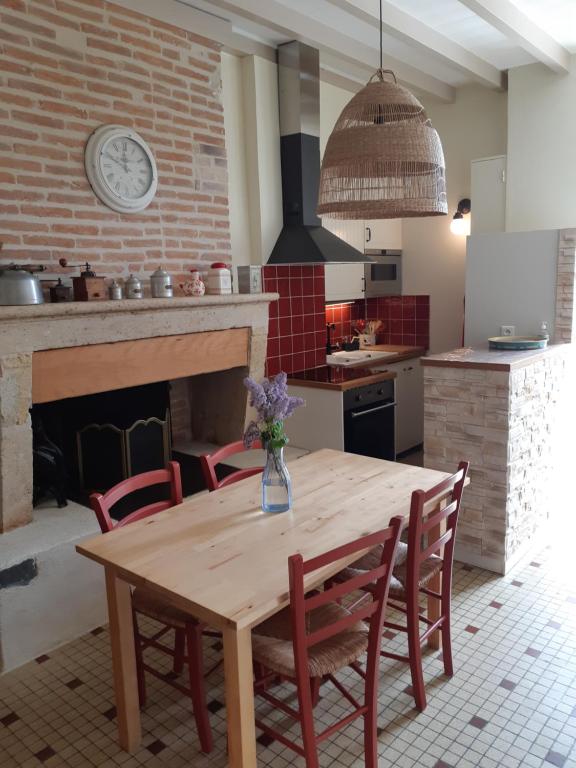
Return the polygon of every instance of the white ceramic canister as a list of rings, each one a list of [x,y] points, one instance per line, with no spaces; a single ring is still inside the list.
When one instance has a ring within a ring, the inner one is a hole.
[[[173,298],[173,287],[170,275],[164,270],[159,267],[150,277],[151,295],[154,298]]]
[[[214,295],[223,295],[232,293],[232,280],[231,271],[225,263],[221,262],[217,262],[212,264],[206,275],[205,284],[206,282],[206,293]]]
[[[136,277],[131,274],[125,282],[125,291],[127,299],[142,299],[143,297],[142,285],[140,280]]]

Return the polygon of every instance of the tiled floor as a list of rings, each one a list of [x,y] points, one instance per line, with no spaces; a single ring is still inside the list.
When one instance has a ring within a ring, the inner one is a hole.
[[[456,569],[454,603],[454,647],[456,674],[450,681],[443,676],[438,654],[427,653],[425,667],[429,705],[425,713],[416,713],[409,691],[409,669],[392,661],[382,660],[380,684],[380,766],[472,767],[576,767],[576,591],[568,548],[545,549],[505,578],[459,564]],[[143,746],[131,757],[117,748],[107,630],[101,629],[0,678],[0,767],[123,766],[218,768],[227,765],[221,667],[210,678],[210,707],[217,748],[208,758],[200,754],[188,702],[159,681],[149,681],[149,702],[143,715]],[[356,724],[325,743],[320,765],[363,767],[361,728]],[[304,765],[301,759],[277,744],[259,740],[259,764],[276,768]],[[341,701],[334,688],[325,685],[316,718],[326,723],[339,714]],[[219,648],[207,647],[207,665],[219,655]],[[400,636],[387,636],[384,641],[391,647],[399,646]]]

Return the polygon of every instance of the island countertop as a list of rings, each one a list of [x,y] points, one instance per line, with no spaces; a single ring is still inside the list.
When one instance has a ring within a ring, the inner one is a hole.
[[[554,344],[542,349],[513,351],[491,350],[486,347],[472,348],[468,347],[460,348],[444,353],[436,354],[421,358],[421,365],[426,366],[479,369],[490,370],[509,371],[527,366],[546,357],[556,354],[561,351],[566,351],[567,344]]]

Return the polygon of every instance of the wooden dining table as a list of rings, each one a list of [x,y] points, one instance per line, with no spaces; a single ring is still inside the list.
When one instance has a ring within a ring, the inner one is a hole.
[[[293,508],[287,513],[273,514],[261,512],[261,476],[254,476],[211,493],[197,495],[172,508],[135,523],[77,544],[77,551],[105,567],[113,671],[120,745],[127,751],[134,752],[141,742],[141,729],[131,604],[131,586],[145,586],[173,605],[222,632],[224,659],[229,765],[235,768],[256,768],[256,761],[251,629],[289,603],[287,558],[298,551],[306,559],[385,527],[395,514],[408,518],[411,492],[416,489],[428,490],[448,475],[443,472],[326,449],[305,456],[290,464],[293,492]],[[312,589],[350,562],[343,560],[313,574],[315,580],[307,585]],[[430,600],[428,614],[437,615],[436,601]],[[439,648],[438,634],[429,642]]]

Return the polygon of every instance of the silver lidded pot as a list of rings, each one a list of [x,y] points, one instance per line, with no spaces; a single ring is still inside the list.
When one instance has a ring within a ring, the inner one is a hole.
[[[173,287],[170,275],[166,271],[159,267],[150,277],[151,293],[152,298],[173,298]]]
[[[138,278],[131,274],[125,282],[125,293],[127,299],[142,299],[143,297],[142,285],[140,280]]]
[[[8,306],[25,305],[33,305],[45,303],[40,283],[37,277],[33,274],[31,270],[38,271],[43,271],[43,266],[38,267],[25,265],[21,267],[11,263],[10,265],[0,266],[0,305]]]

